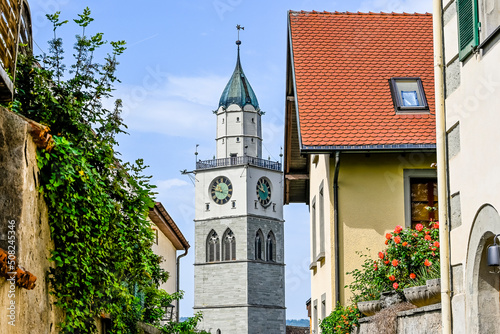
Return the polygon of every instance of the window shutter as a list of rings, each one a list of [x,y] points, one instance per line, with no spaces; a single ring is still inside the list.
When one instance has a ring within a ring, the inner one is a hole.
[[[477,0],[457,0],[458,25],[459,45],[459,59],[462,61],[472,52],[473,48],[477,46],[479,42],[479,34],[478,9]]]

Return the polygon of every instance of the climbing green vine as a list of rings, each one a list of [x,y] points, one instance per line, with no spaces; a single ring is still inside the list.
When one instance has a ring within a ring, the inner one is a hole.
[[[102,32],[88,37],[85,30],[93,20],[88,7],[74,22],[81,28],[81,34],[76,36],[74,48],[74,63],[66,69],[62,39],[57,37],[57,30],[69,21],[60,21],[59,13],[47,16],[53,27],[54,37],[49,43],[49,53],[42,57],[20,56],[17,67],[15,99],[9,107],[14,111],[49,127],[54,139],[54,146],[49,150],[39,151],[37,159],[40,172],[40,189],[48,205],[51,234],[55,247],[51,255],[54,265],[49,274],[51,292],[56,298],[57,304],[64,312],[66,318],[59,324],[61,333],[96,333],[96,319],[108,313],[112,320],[110,333],[137,333],[137,321],[144,321],[158,326],[162,313],[158,308],[167,305],[173,300],[181,298],[182,294],[169,294],[156,288],[169,277],[159,266],[161,259],[151,251],[153,236],[150,224],[147,219],[148,211],[153,205],[154,186],[149,183],[150,177],[143,175],[145,167],[141,159],[132,164],[120,160],[115,136],[126,131],[120,115],[121,101],[117,100],[112,110],[106,109],[101,102],[112,97],[113,85],[119,81],[116,77],[117,57],[125,51],[125,41],[105,42]],[[103,48],[110,48],[102,63],[96,62],[96,53],[102,54]],[[142,293],[143,299],[138,296],[138,291]]]

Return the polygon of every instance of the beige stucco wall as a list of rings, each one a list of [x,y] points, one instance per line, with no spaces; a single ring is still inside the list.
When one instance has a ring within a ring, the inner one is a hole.
[[[16,287],[13,294],[10,293],[10,284],[4,277],[0,278],[0,333],[18,334],[35,333],[39,334],[56,333],[57,325],[61,320],[62,312],[55,307],[53,299],[48,293],[48,284],[46,278],[46,273],[50,266],[48,259],[53,245],[50,238],[47,207],[37,188],[38,182],[38,170],[36,160],[36,148],[28,131],[28,123],[18,116],[0,107],[0,237],[3,249],[7,250],[9,244],[5,243],[5,230],[9,221],[15,221],[16,235],[15,243],[10,245],[15,246],[20,266],[37,277],[36,286],[32,291]],[[14,312],[15,318],[10,319],[8,315],[10,304],[15,306]],[[9,325],[9,321],[15,319],[15,326]]]
[[[435,153],[423,153],[387,154],[341,154],[340,159],[339,188],[338,192],[339,196],[340,270],[340,284],[341,290],[340,299],[343,304],[347,304],[352,294],[344,287],[352,282],[351,276],[346,276],[345,273],[361,267],[362,261],[356,251],[362,251],[375,258],[378,251],[384,249],[385,233],[392,231],[396,225],[405,226],[404,179],[404,170],[411,169],[430,169],[431,164],[435,162]],[[330,173],[332,181],[334,173],[334,160],[330,162]],[[333,214],[330,223],[333,227]],[[330,236],[333,241],[333,232]]]
[[[172,243],[162,232],[156,225],[152,224],[154,229],[158,229],[158,244],[153,244],[152,248],[154,253],[163,257],[163,261],[160,263],[160,267],[169,273],[169,279],[161,285],[160,284],[160,289],[163,289],[169,293],[174,293],[176,290],[176,249]]]
[[[333,252],[330,240],[331,230],[333,226],[330,223],[333,211],[332,200],[333,193],[331,180],[329,175],[330,165],[330,159],[328,154],[321,154],[316,157],[311,159],[310,174],[310,222],[314,221],[312,216],[315,212],[316,232],[316,252],[312,250],[313,244],[312,237],[313,229],[310,223],[311,243],[311,264],[316,265],[316,268],[311,270],[311,316],[314,323],[314,303],[316,300],[317,310],[317,318],[322,319],[322,295],[325,302],[325,314],[329,316],[333,307],[336,303],[334,293],[332,289],[332,256]],[[320,219],[320,195],[319,193],[321,184],[323,185],[324,207],[324,230],[321,231],[319,227]],[[322,232],[324,234],[324,248],[325,258],[321,261],[316,261],[319,250]],[[316,206],[316,210],[312,210],[313,199],[315,199]],[[314,164],[315,159],[318,160]]]

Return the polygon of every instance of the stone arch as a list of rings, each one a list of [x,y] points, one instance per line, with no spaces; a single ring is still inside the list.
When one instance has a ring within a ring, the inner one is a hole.
[[[467,252],[466,275],[466,295],[467,305],[466,309],[467,319],[467,333],[500,333],[500,302],[499,298],[500,280],[500,275],[491,273],[495,268],[487,266],[487,249],[489,245],[493,244],[493,239],[496,234],[500,233],[500,216],[495,208],[489,204],[485,204],[478,211],[474,220],[469,238],[469,243]]]

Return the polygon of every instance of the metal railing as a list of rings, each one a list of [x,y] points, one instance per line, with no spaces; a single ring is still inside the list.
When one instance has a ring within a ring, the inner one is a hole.
[[[31,16],[29,6],[27,0],[0,0],[0,100],[5,101],[11,100],[13,95],[13,88],[16,68],[17,56],[19,52],[24,53],[32,52],[32,39]]]
[[[272,170],[281,171],[281,163],[263,159],[249,156],[239,156],[233,157],[216,159],[201,161],[201,160],[196,163],[196,169],[207,169],[221,167],[241,165],[245,165],[246,164],[263,168]]]

